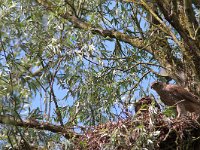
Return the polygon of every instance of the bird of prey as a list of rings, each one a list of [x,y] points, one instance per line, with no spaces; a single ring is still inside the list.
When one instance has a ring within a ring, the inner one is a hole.
[[[156,81],[151,84],[151,88],[155,90],[159,95],[161,100],[165,105],[172,106],[176,106],[178,115],[177,117],[183,116],[187,114],[187,112],[188,112],[194,113],[198,115],[200,114],[200,99],[196,96],[182,87],[177,85],[171,84],[167,84],[162,82]]]

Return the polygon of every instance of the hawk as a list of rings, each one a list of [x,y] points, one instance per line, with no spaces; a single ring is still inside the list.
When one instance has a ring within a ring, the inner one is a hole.
[[[176,106],[177,111],[178,115],[177,117],[183,116],[187,114],[187,112],[189,112],[197,114],[197,115],[200,114],[200,99],[196,96],[182,87],[177,85],[171,84],[167,84],[162,82],[156,81],[151,84],[151,88],[155,90],[159,95],[161,100],[165,105],[172,106]]]

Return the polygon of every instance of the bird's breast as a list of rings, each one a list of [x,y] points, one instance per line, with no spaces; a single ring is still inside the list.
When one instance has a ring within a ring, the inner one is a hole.
[[[159,93],[161,101],[166,105],[171,106],[177,103],[179,101],[173,97],[170,93],[164,92],[163,93]]]

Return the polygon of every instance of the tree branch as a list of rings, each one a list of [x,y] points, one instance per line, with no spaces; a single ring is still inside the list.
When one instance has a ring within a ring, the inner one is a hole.
[[[138,37],[134,37],[118,31],[114,30],[110,30],[104,29],[100,26],[96,27],[90,23],[75,16],[76,15],[71,14],[68,12],[59,12],[59,8],[56,6],[51,2],[47,0],[37,0],[37,2],[41,5],[47,10],[53,12],[58,15],[58,16],[63,18],[72,23],[75,28],[77,28],[85,30],[90,31],[94,34],[97,34],[102,36],[105,37],[115,38],[126,43],[128,43],[133,46],[148,52],[152,54],[156,54],[154,53],[158,51],[154,49],[156,48],[154,47],[158,47],[159,45],[155,43],[150,44],[148,43],[152,41],[148,39],[143,39]],[[184,45],[176,36],[171,30],[171,28],[164,23],[153,11],[147,4],[144,0],[141,0],[140,4],[144,6],[159,22],[160,23],[162,28],[168,33],[169,33],[175,42],[181,49],[185,51],[185,47]],[[178,61],[177,64],[182,64],[181,60],[172,55],[170,57],[173,61],[169,62],[160,57],[162,55],[157,54],[156,58],[163,61],[162,64],[166,64],[169,66],[174,67],[174,65],[170,63]],[[198,64],[198,61],[196,61],[198,57],[198,51],[200,50],[193,51],[197,48],[195,47],[194,47],[191,52],[195,51],[194,52],[193,62],[195,59],[196,64]],[[166,51],[170,52],[166,49],[164,53],[163,49],[160,45],[159,49],[161,49],[159,52],[163,53],[161,54],[168,57],[169,55],[165,53]],[[165,16],[167,20],[170,20],[169,16]],[[195,45],[191,43],[193,42],[189,40],[190,44],[189,45]],[[183,31],[183,37],[185,36],[186,37],[187,36]],[[136,1],[132,0],[131,2],[135,2]],[[196,71],[199,68],[197,67]],[[167,11],[166,13],[169,15]],[[175,20],[175,22],[177,21],[179,20]],[[175,23],[171,24],[174,25],[174,24]]]
[[[76,17],[76,16],[71,14],[67,12],[63,13],[57,13],[58,15],[59,16],[67,20],[72,23],[74,27],[79,28],[85,30],[91,31],[93,33],[98,34],[104,37],[116,38],[117,39],[124,42],[141,49],[145,48],[144,50],[148,51],[150,54],[152,51],[150,46],[146,46],[148,42],[148,40],[142,40],[141,38],[137,37],[130,36],[121,32],[114,30],[108,30],[104,29],[101,27],[96,27],[89,23]],[[54,12],[56,11],[56,6],[55,6],[50,2],[46,0],[37,0],[39,4],[46,8],[48,10]]]
[[[79,135],[69,130],[64,128],[65,127],[55,125],[48,123],[43,122],[41,123],[37,121],[33,120],[26,120],[22,121],[19,119],[13,116],[7,115],[0,115],[0,123],[3,124],[12,125],[22,127],[35,128],[35,129],[51,131],[51,132],[58,133],[62,134],[66,139],[70,139],[76,137],[80,136]]]
[[[179,14],[175,14],[170,17],[169,13],[168,8],[169,5],[162,3],[164,2],[160,0],[156,0],[157,3],[159,8],[163,14],[166,20],[173,26],[183,39],[182,46],[180,47],[184,56],[185,57],[187,62],[190,62],[190,66],[193,65],[195,70],[193,72],[197,74],[200,74],[200,47],[199,40],[192,37],[191,36],[187,30],[187,28],[184,22],[183,21],[188,19],[185,19],[184,17],[185,15],[184,12],[185,11],[180,8],[179,9]],[[178,17],[180,16],[182,16],[182,18]],[[200,76],[198,77],[199,79],[200,77]],[[180,14],[181,12],[181,15]]]

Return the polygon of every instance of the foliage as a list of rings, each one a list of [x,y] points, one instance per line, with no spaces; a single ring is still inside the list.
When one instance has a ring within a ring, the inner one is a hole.
[[[134,115],[133,104],[138,97],[149,95],[148,85],[152,80],[157,79],[169,82],[170,79],[183,86],[186,87],[196,95],[200,96],[200,63],[199,9],[200,5],[199,2],[195,0],[188,4],[178,0],[174,2],[157,0],[150,2],[143,0],[139,1],[81,0],[0,0],[0,105],[0,123],[4,124],[1,129],[2,133],[0,137],[3,143],[12,147],[19,146],[23,142],[26,148],[30,148],[31,143],[36,143],[47,148],[48,142],[51,141],[63,141],[63,136],[69,140],[74,138],[86,128],[104,123],[110,121],[115,121],[121,118],[125,118],[128,114]],[[118,133],[117,131],[113,135],[113,141]],[[37,129],[44,129],[48,131],[41,131]],[[61,143],[59,148],[62,149],[63,144]],[[84,140],[81,144],[85,145]]]
[[[82,141],[75,144],[75,149],[87,149],[91,150],[96,149],[116,149],[123,150],[128,149],[132,150],[149,149],[151,150],[156,149],[168,150],[173,149],[198,149],[200,140],[199,139],[200,126],[196,119],[197,116],[193,116],[182,118],[172,119],[174,118],[167,117],[160,112],[159,108],[152,105],[152,100],[147,97],[138,101],[141,102],[150,102],[149,104],[145,103],[147,107],[144,109],[140,104],[140,108],[135,117],[129,116],[125,119],[120,119],[115,122],[108,122],[105,124],[101,124],[97,126],[93,129],[89,129],[85,131],[78,141]]]

